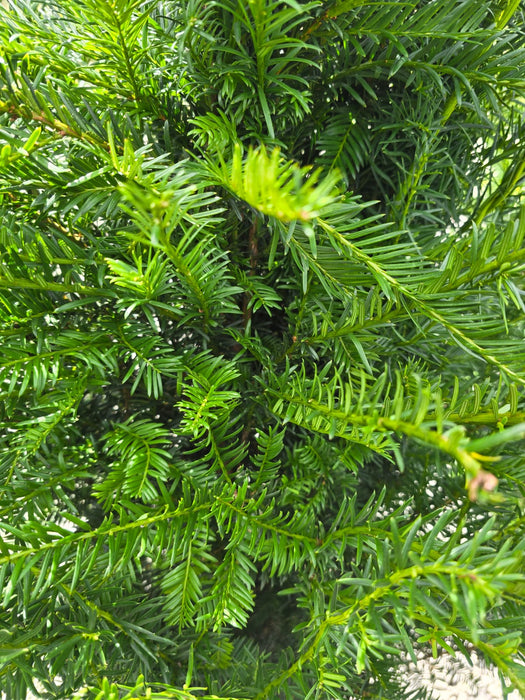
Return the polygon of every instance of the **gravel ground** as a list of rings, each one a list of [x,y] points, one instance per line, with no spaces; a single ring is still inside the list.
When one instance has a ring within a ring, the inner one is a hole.
[[[435,700],[470,700],[474,698],[481,700],[503,700],[503,695],[499,678],[496,672],[483,664],[474,652],[472,656],[473,667],[469,666],[463,657],[455,658],[445,653],[436,659],[421,659],[417,665],[413,663],[407,664],[406,674],[414,688],[424,687],[431,690]],[[523,696],[515,691],[509,695],[507,700],[523,700]]]
[[[424,687],[432,691],[433,699],[438,700],[503,700],[504,698],[497,673],[483,665],[474,652],[472,656],[473,665],[471,668],[462,657],[454,658],[445,654],[436,659],[422,658],[417,665],[411,662],[406,665],[405,672],[411,684],[415,688]],[[507,700],[524,700],[524,696],[515,691],[508,696]],[[41,700],[30,693],[25,700]],[[0,700],[10,700],[2,694]]]

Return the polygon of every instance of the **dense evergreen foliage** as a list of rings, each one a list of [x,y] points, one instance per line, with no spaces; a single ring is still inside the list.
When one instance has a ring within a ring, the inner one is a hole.
[[[525,693],[524,642],[525,458],[525,343],[525,203],[522,186],[525,169],[525,5],[519,0],[281,0],[5,0],[0,11],[0,424],[0,687],[9,700],[24,699],[28,688],[46,698],[289,698],[424,698],[426,692],[407,689],[398,668],[421,650],[469,654],[474,647],[500,671],[502,682]]]

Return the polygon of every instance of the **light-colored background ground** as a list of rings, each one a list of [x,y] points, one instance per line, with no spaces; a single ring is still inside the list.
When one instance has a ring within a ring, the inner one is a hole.
[[[478,661],[477,657],[473,655],[474,667],[470,667],[462,658],[455,659],[447,655],[444,655],[435,660],[421,659],[417,665],[410,663],[406,665],[406,674],[411,684],[415,689],[422,686],[433,691],[434,700],[503,700],[500,681],[497,674],[488,669]],[[508,700],[523,700],[523,696],[515,691],[508,696]],[[41,700],[33,695],[29,695],[26,700]],[[10,700],[2,694],[1,700]],[[396,697],[390,700],[398,700]]]
[[[473,663],[472,668],[461,656],[455,659],[447,654],[435,659],[426,659],[419,661],[417,665],[410,663],[407,667],[407,675],[414,688],[423,686],[433,691],[433,695],[436,700],[470,700],[474,698],[481,700],[502,700],[504,696],[501,689],[501,684],[497,673],[485,667],[473,653],[472,657]],[[508,700],[522,700],[523,696],[516,691],[508,695]]]

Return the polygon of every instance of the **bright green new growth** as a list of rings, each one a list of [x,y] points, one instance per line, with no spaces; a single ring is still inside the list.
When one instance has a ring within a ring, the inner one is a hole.
[[[0,688],[8,700],[22,700],[29,689],[44,698],[141,698],[290,700],[430,697],[424,689],[410,689],[399,669],[420,652],[470,655],[474,649],[499,670],[503,683],[524,693],[525,427],[524,179],[525,7],[519,0],[426,0],[407,2],[228,0],[7,0],[0,5]]]
[[[260,212],[286,223],[297,220],[306,221],[317,218],[324,207],[333,201],[333,190],[338,178],[327,177],[324,182],[317,184],[321,170],[311,173],[308,180],[303,181],[310,168],[300,168],[292,163],[281,160],[279,149],[275,148],[269,156],[264,148],[250,149],[243,162],[240,144],[235,143],[231,164],[222,163],[222,170],[217,179],[219,183]]]

